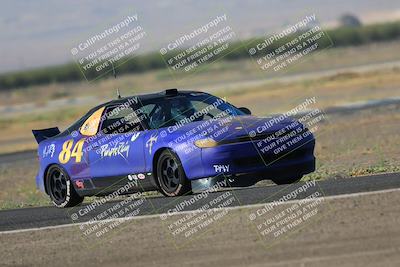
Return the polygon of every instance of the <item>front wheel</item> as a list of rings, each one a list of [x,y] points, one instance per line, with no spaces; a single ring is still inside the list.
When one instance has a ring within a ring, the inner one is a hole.
[[[54,205],[59,208],[76,206],[82,202],[84,198],[79,196],[76,192],[72,185],[69,177],[67,173],[60,167],[56,165],[52,165],[49,169],[47,173],[46,185],[47,191]]]
[[[167,196],[177,196],[182,195],[191,191],[191,187],[190,182],[186,177],[184,170],[178,157],[176,154],[169,150],[163,151],[158,159],[157,166],[157,178],[161,193]]]
[[[302,175],[298,176],[294,176],[289,178],[273,178],[271,179],[274,183],[278,185],[289,184],[295,183],[301,180],[302,176]]]

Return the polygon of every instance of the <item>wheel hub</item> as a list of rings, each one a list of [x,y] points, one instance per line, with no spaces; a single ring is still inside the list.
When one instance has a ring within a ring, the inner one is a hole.
[[[51,174],[50,179],[51,179],[50,184],[50,189],[55,201],[59,202],[63,202],[66,198],[67,192],[66,179],[63,173],[57,170],[56,170]]]
[[[175,160],[171,158],[166,158],[168,159],[165,159],[162,165],[162,176],[163,184],[169,189],[173,190],[177,187],[179,183],[179,179],[178,166]]]

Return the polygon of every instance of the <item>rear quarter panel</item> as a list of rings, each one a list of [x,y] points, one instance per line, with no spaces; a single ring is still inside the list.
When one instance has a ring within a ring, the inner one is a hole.
[[[48,167],[54,164],[57,164],[64,168],[71,177],[72,178],[78,178],[83,177],[88,175],[87,153],[83,153],[82,157],[81,162],[77,163],[72,159],[65,163],[60,163],[59,156],[63,149],[63,145],[66,141],[71,140],[74,145],[80,140],[82,139],[82,136],[78,134],[75,138],[69,135],[62,137],[48,139],[40,143],[38,147],[39,169],[36,179],[36,184],[38,189],[45,192],[45,178]]]

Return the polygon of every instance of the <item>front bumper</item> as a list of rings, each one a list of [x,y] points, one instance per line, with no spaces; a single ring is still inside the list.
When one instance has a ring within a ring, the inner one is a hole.
[[[260,173],[265,178],[282,178],[294,176],[300,176],[315,171],[315,159],[314,155],[315,139],[311,134],[308,138],[302,140],[295,145],[290,147],[286,146],[286,149],[271,149],[267,151],[260,148],[255,141],[221,145],[213,148],[202,149],[201,153],[202,171],[198,171],[187,177],[192,180],[208,177],[223,176],[230,177],[239,175]]]

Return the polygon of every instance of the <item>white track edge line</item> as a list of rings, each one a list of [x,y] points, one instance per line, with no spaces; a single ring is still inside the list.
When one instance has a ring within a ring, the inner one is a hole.
[[[145,219],[152,218],[159,218],[162,216],[175,216],[194,213],[195,212],[200,212],[197,210],[186,211],[178,212],[171,214],[164,213],[147,215],[118,218],[113,219],[101,220],[92,223],[97,223],[100,221],[105,222],[124,221]],[[73,223],[51,226],[39,227],[35,228],[19,229],[14,230],[0,231],[0,235],[3,234],[10,234],[27,232],[36,231],[48,230],[53,229],[63,228],[75,226],[77,227],[81,225],[91,223],[89,222],[82,222],[80,223]],[[378,194],[389,193],[393,192],[400,191],[400,188],[389,189],[379,190],[367,192],[363,192],[344,194],[322,197],[324,200],[330,200],[347,198]],[[236,210],[241,209],[261,207],[265,206],[268,202],[264,203],[261,203],[230,207],[220,208],[218,210],[224,209],[227,210]],[[305,201],[304,199],[300,199],[296,200],[292,200],[278,203],[278,205],[296,203],[300,201]],[[311,201],[316,199],[310,199],[306,201]]]

